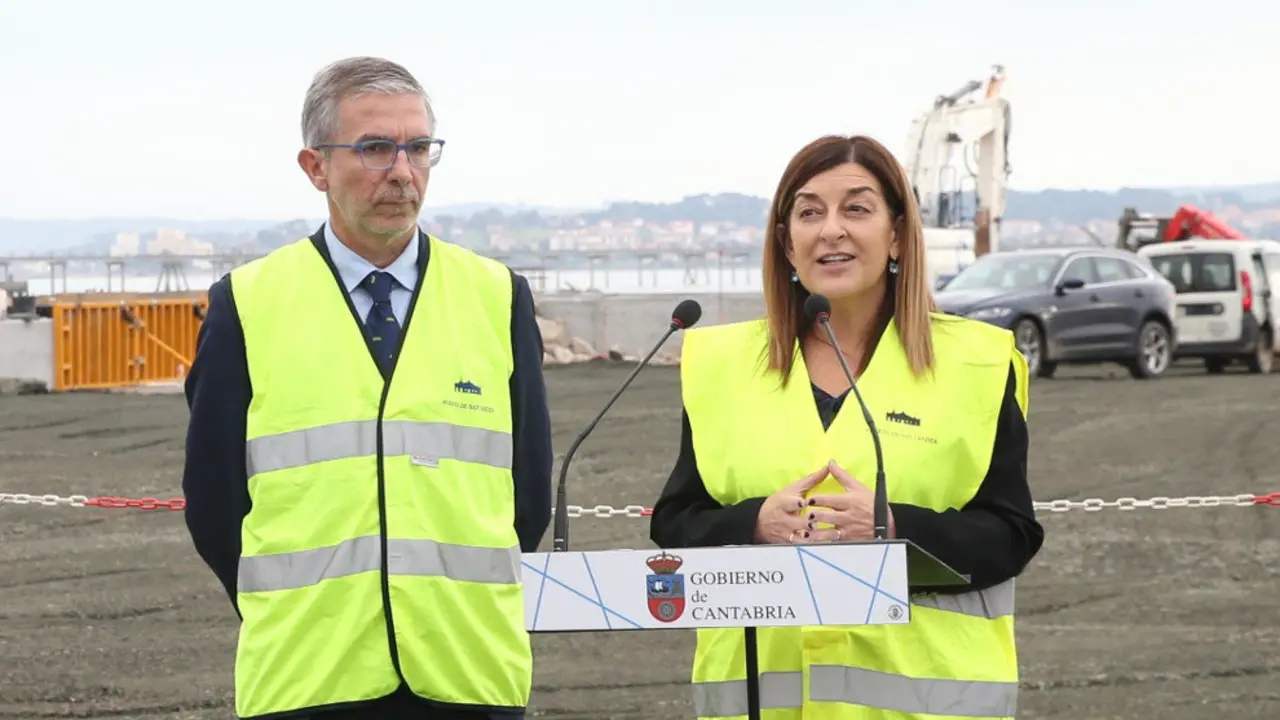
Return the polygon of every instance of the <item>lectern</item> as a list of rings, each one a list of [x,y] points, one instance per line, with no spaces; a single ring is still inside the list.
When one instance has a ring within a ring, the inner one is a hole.
[[[911,621],[909,586],[955,586],[970,581],[910,541],[895,539],[802,545],[762,545],[656,550],[563,551],[523,554],[522,565],[527,629],[533,633],[714,628],[744,628],[748,702],[740,714],[759,719],[759,674],[755,632],[757,627],[905,624]]]

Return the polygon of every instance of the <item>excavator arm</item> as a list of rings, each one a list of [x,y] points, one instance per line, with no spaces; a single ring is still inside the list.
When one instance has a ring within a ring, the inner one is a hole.
[[[998,250],[998,226],[1004,211],[1009,173],[1008,146],[1011,121],[1009,101],[1000,94],[1005,78],[1004,68],[997,65],[986,82],[973,80],[950,94],[939,96],[931,109],[918,117],[909,130],[904,165],[919,204],[927,228],[973,228],[975,235],[975,255]],[[966,194],[977,200],[971,214],[962,211],[961,205]]]
[[[1189,205],[1182,205],[1169,219],[1163,230],[1162,237],[1163,241],[1176,241],[1194,237],[1210,239],[1246,239],[1244,235],[1211,213]]]

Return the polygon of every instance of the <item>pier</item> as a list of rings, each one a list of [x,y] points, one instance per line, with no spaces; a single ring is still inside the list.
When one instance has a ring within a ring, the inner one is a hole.
[[[501,262],[527,278],[535,292],[555,290],[554,278],[557,273],[586,271],[588,279],[586,288],[609,292],[610,271],[630,270],[635,272],[637,286],[658,289],[658,271],[675,269],[682,272],[683,286],[701,289],[714,289],[718,284],[743,285],[749,282],[750,272],[759,267],[761,253],[759,248],[724,247],[665,249],[649,248],[590,251],[478,251],[483,255]],[[214,279],[267,253],[263,252],[226,252],[200,255],[166,254],[117,256],[77,252],[21,255],[0,255],[0,281],[11,278],[17,266],[44,265],[41,276],[49,279],[52,293],[68,293],[68,269],[74,269],[77,275],[103,275],[106,280],[105,292],[124,292],[126,277],[156,277],[155,293],[187,292],[192,290],[187,274],[194,264],[201,266],[201,273],[209,272]],[[149,272],[137,273],[144,266]]]

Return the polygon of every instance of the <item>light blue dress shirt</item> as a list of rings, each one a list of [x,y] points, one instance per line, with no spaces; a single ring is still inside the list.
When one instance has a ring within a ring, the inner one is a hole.
[[[362,281],[378,268],[343,244],[337,237],[330,223],[326,221],[324,231],[325,242],[336,269],[362,323],[363,323],[373,305],[373,299],[361,285]],[[392,309],[399,324],[403,327],[418,276],[417,262],[419,251],[420,233],[416,231],[401,255],[383,271],[389,273],[399,284],[391,292]]]

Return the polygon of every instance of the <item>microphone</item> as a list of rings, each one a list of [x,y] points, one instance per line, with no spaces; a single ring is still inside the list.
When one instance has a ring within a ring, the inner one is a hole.
[[[569,448],[562,463],[558,480],[553,530],[553,546],[555,553],[568,550],[568,525],[566,491],[567,471],[570,462],[578,447],[594,429],[615,402],[666,341],[675,331],[687,329],[697,323],[703,313],[700,304],[692,299],[685,299],[678,304],[674,310],[667,330],[649,352],[638,364],[590,423],[580,432]]]
[[[830,302],[824,295],[812,294],[805,301],[803,307],[804,313],[811,321],[815,321],[824,328],[859,405],[872,438],[876,461],[876,470],[873,512],[873,521],[875,538],[881,540],[888,539],[887,519],[888,515],[888,506],[886,484],[881,444],[872,414],[860,395],[852,374],[829,323],[829,319],[831,307]]]

